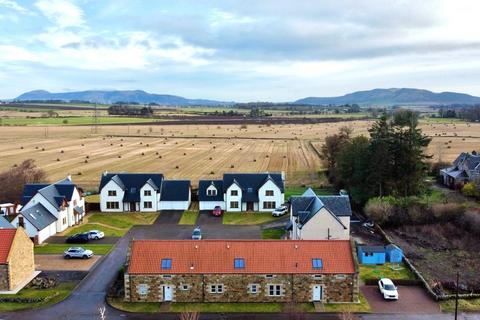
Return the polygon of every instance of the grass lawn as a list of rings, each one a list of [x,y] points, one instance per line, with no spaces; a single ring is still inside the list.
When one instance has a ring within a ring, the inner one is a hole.
[[[292,196],[299,196],[303,194],[308,188],[309,187],[304,187],[292,186],[290,187],[286,187],[285,190],[285,200],[287,200]],[[336,195],[339,193],[333,188],[312,188],[317,195]]]
[[[154,313],[160,312],[161,303],[153,302],[147,303],[149,302],[126,302],[122,300],[124,299],[118,298],[107,298],[108,304],[117,309],[124,311],[131,312]]]
[[[8,302],[4,302],[0,303],[0,311],[12,311],[42,307],[43,307],[57,303],[65,299],[76,286],[77,282],[67,282],[58,284],[55,288],[47,289],[43,289],[25,288],[15,295],[0,295],[0,298],[13,298],[17,297],[26,298],[46,298],[46,300],[41,302],[30,303]]]
[[[182,216],[179,222],[180,225],[193,225],[196,223],[199,213],[198,211],[185,211],[182,215]]]
[[[47,244],[42,246],[37,246],[33,249],[35,254],[63,254],[64,251],[70,247],[83,247],[81,248],[89,249],[93,251],[95,255],[104,255],[108,253],[112,249],[113,245],[109,244]]]
[[[252,225],[261,224],[273,221],[279,218],[277,218],[272,216],[271,212],[228,212],[223,215],[223,224],[232,225]]]
[[[360,265],[360,279],[364,281],[367,279],[379,279],[384,277],[389,278],[393,280],[397,279],[414,280],[415,278],[412,272],[408,268],[404,263],[400,264],[401,270],[393,270],[390,263],[386,263],[383,265]]]
[[[372,311],[370,306],[367,300],[362,293],[359,293],[359,297],[360,303],[335,304],[331,304],[331,303],[324,304],[324,311],[327,312],[344,312],[348,311],[349,312],[370,312]]]
[[[441,190],[431,189],[427,191],[425,195],[421,196],[419,199],[421,203],[428,204],[440,203],[444,203],[445,199],[445,194]]]
[[[105,236],[110,237],[121,237],[127,233],[128,229],[116,229],[107,227],[103,225],[101,225],[94,223],[85,223],[87,224],[78,225],[80,226],[70,228],[68,232],[65,234],[68,236],[78,233],[82,233],[91,230],[99,230],[104,232]]]
[[[281,237],[285,234],[285,230],[283,229],[278,228],[276,229],[265,229],[261,230],[262,235],[262,239],[281,239]]]
[[[85,196],[85,202],[90,203],[100,203],[100,195],[98,194],[93,194],[91,195]]]
[[[89,223],[97,223],[106,225],[114,227],[114,228],[127,229],[131,228],[134,225],[146,225],[151,224],[155,221],[159,214],[157,213],[136,213],[131,212],[127,213],[94,213],[89,215],[88,220]]]
[[[468,312],[480,312],[480,299],[473,299],[467,300],[463,299],[459,299],[458,307],[459,311]],[[447,300],[449,301],[444,301],[440,302],[440,306],[443,312],[454,312],[455,308],[455,300]]]

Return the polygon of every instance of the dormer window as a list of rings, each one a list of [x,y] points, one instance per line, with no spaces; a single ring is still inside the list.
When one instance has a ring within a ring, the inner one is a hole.
[[[234,268],[237,269],[244,269],[245,267],[245,260],[242,258],[235,258],[234,261]]]
[[[217,194],[217,190],[215,189],[208,189],[207,192],[207,196],[216,196]]]
[[[151,196],[151,190],[144,190],[144,196]]]
[[[315,269],[322,269],[323,267],[323,263],[322,259],[318,258],[314,258],[313,260],[312,258],[312,268]]]
[[[238,190],[231,190],[231,196],[238,196]]]
[[[162,259],[161,264],[161,268],[164,269],[171,269],[172,263],[172,259],[166,258],[167,259]]]
[[[116,190],[109,190],[108,192],[108,196],[116,196],[117,194],[116,195]]]
[[[265,196],[274,196],[274,191],[272,190],[266,190],[265,192]]]
[[[253,192],[253,188],[249,187],[248,189],[247,187],[247,191],[248,193],[252,193]]]
[[[136,188],[134,187],[133,186],[130,190],[131,193],[135,193],[136,192]]]

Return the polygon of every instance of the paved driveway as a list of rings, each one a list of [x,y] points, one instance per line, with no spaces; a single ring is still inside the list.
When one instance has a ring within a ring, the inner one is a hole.
[[[261,231],[260,226],[252,225],[214,225],[201,225],[202,235],[204,239],[261,239]],[[159,225],[149,226],[135,226],[130,230],[136,239],[191,239],[192,232],[195,226],[185,225],[167,225],[157,224]]]
[[[362,286],[361,290],[372,308],[372,311],[376,313],[403,313],[426,314],[440,313],[439,305],[429,297],[421,287],[413,286],[398,286],[399,300],[395,301],[385,301],[379,292],[378,287],[376,286]]]
[[[221,225],[223,220],[223,218],[221,217],[216,217],[212,215],[212,211],[211,210],[207,211],[203,210],[205,211],[200,211],[197,221],[197,224],[202,226],[205,225]]]
[[[177,224],[180,220],[183,213],[183,210],[165,210],[161,211],[157,219],[155,220],[154,225],[163,224]]]
[[[93,265],[103,257],[101,256],[94,256],[89,259],[70,259],[68,260],[63,258],[63,255],[59,254],[36,254],[35,257],[35,262],[36,270],[49,270],[82,271],[86,271],[90,270]]]

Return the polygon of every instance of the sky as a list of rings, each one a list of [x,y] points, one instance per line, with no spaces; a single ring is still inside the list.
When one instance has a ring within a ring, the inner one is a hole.
[[[225,0],[221,1],[145,0],[0,0],[0,98],[13,98],[26,91],[41,89],[56,92],[87,90],[120,90],[139,89],[154,93],[230,101],[290,101],[309,96],[336,96],[355,91],[377,88],[412,87],[436,91],[456,91],[480,96],[480,0],[435,1],[315,0]]]

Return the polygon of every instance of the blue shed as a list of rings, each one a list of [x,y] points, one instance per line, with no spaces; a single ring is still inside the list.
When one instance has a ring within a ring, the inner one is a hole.
[[[364,245],[366,246],[358,246],[357,249],[358,259],[360,264],[380,264],[378,265],[384,264],[386,260],[385,247],[383,246],[368,246]]]
[[[386,258],[387,262],[394,263],[401,263],[403,258],[403,251],[397,246],[393,244],[390,244],[385,247]]]

